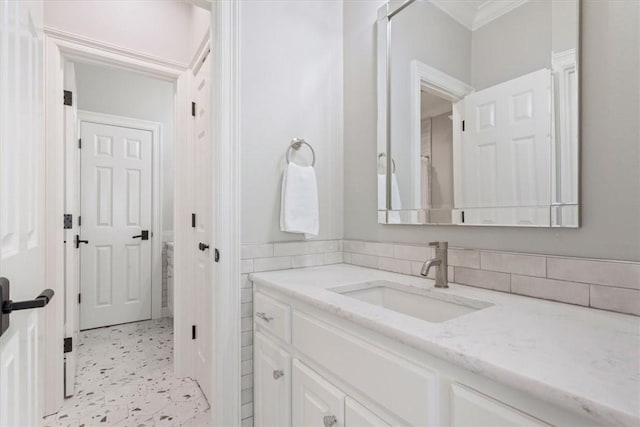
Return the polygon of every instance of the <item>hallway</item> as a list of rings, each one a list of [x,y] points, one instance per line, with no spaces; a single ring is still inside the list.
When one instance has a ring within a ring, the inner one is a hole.
[[[184,426],[201,427],[207,425],[209,406],[197,383],[190,379],[178,379],[173,374],[173,326],[170,317],[85,331],[81,332],[75,396],[65,400],[63,408],[58,413],[45,418],[44,427],[73,426],[114,426],[123,427]]]

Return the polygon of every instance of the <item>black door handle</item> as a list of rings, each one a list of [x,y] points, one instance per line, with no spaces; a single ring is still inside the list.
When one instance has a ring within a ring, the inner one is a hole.
[[[0,336],[9,328],[9,314],[13,311],[45,307],[51,300],[55,294],[52,289],[46,289],[38,295],[35,299],[15,302],[10,299],[10,283],[8,279],[4,277],[0,277],[0,309],[1,313],[0,330]]]
[[[198,248],[199,246],[199,250],[204,251],[208,249],[209,249],[210,246],[205,244],[201,242],[200,241]]]
[[[147,230],[142,230],[140,235],[132,236],[133,239],[140,238],[142,239],[140,240],[149,240],[149,231]]]
[[[77,249],[79,248],[81,243],[87,244],[90,242],[87,240],[81,240],[79,235],[76,235],[75,238],[75,245]]]

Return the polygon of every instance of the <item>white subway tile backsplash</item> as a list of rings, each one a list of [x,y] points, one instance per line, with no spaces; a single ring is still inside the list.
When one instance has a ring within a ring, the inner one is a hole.
[[[253,387],[253,375],[244,375],[242,376],[241,377],[241,390],[243,390],[248,389]]]
[[[241,403],[242,405],[250,403],[254,402],[253,401],[253,389],[248,389],[246,390],[242,390],[241,393]]]
[[[462,284],[505,292],[510,292],[510,275],[505,273],[496,272],[472,269],[461,267],[454,267],[454,273],[456,282]]]
[[[241,274],[241,278],[240,283],[241,288],[252,288],[253,285],[250,279],[249,278],[249,274]]]
[[[340,241],[336,240],[331,240],[329,241],[308,241],[308,253],[312,254],[315,253],[321,253],[340,252]]]
[[[246,303],[241,303],[241,317],[251,317],[253,312],[253,304],[250,302]]]
[[[640,291],[632,289],[619,288],[607,286],[591,285],[590,290],[590,306],[592,307],[640,316]]]
[[[245,361],[250,360],[252,359],[253,351],[253,346],[246,346],[241,348],[241,361]]]
[[[564,280],[569,280],[593,284],[626,288],[640,290],[640,263],[608,261],[592,260],[571,258],[549,257],[547,260],[547,273],[548,277]]]
[[[343,250],[344,252],[355,253],[363,253],[363,250],[364,242],[360,241],[343,240]]]
[[[334,264],[343,263],[343,253],[341,252],[335,252],[331,253],[325,253],[324,256],[324,264]]]
[[[252,289],[246,288],[242,288],[241,291],[241,304],[249,303],[253,302],[252,301],[253,294]]]
[[[402,259],[412,261],[423,261],[434,257],[434,252],[433,248],[422,246],[400,245],[394,245],[394,253],[393,257],[398,259]]]
[[[501,253],[495,252],[480,252],[480,265],[482,270],[486,270],[542,277],[546,277],[546,259],[542,256],[535,256],[516,254]]]
[[[241,332],[241,347],[252,345],[253,341],[253,333],[251,332]]]
[[[356,253],[351,253],[351,263],[359,266],[371,268],[378,268],[378,257],[376,256],[362,254]]]
[[[273,244],[249,244],[241,246],[241,259],[245,259],[260,258],[270,257],[274,255],[274,251]]]
[[[408,260],[396,259],[392,258],[380,257],[378,259],[378,269],[388,271],[404,274],[411,275],[411,262]]]
[[[251,273],[253,272],[254,264],[252,259],[248,259],[246,260],[241,260],[240,265],[240,269],[242,274]]]
[[[388,243],[368,242],[364,242],[362,249],[363,253],[369,255],[373,255],[392,258],[394,255],[394,245]]]
[[[247,361],[245,361],[241,362],[241,375],[244,375],[249,374],[253,372],[253,361],[251,360]]]
[[[284,256],[282,257],[258,258],[253,260],[253,271],[258,272],[278,270],[289,269],[292,265],[290,256]]]
[[[308,242],[285,242],[283,243],[274,243],[274,251],[273,255],[277,257],[282,256],[299,255],[308,253]]]
[[[320,253],[313,254],[292,256],[292,268],[299,268],[323,265],[325,258],[324,254]]]
[[[511,292],[517,294],[579,305],[589,306],[589,285],[582,283],[563,281],[538,277],[517,275],[515,274],[511,276]]]
[[[242,318],[241,321],[241,332],[249,332],[253,330],[253,319],[252,317],[248,317],[246,318]]]
[[[449,265],[457,267],[463,267],[479,269],[480,267],[480,252],[475,250],[454,248],[448,248],[448,261]]]
[[[253,416],[253,405],[249,403],[241,406],[241,419],[244,423],[244,420],[249,418]]]

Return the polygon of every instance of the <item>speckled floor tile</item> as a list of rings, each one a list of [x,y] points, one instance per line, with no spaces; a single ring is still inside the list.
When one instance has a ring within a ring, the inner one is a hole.
[[[89,427],[93,426],[142,427],[177,426],[206,427],[209,413],[209,404],[195,381],[188,378],[176,378],[173,374],[173,330],[171,319],[166,318],[80,332],[75,395],[65,400],[60,412],[44,418],[43,427]]]

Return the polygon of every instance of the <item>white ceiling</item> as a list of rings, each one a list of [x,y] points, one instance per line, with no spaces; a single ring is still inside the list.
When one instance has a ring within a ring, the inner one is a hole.
[[[430,0],[434,5],[450,16],[455,20],[470,30],[473,31],[487,24],[497,18],[528,2],[530,0]]]

